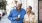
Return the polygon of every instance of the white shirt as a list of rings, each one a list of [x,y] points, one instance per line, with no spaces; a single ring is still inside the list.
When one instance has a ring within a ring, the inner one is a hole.
[[[29,16],[26,14],[25,13],[24,20],[24,21],[28,21],[32,23],[33,22],[35,21],[35,15],[31,14]]]

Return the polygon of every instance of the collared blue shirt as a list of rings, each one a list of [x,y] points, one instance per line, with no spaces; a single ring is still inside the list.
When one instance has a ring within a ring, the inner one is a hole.
[[[22,7],[19,13],[16,9],[13,9],[11,10],[9,15],[8,18],[11,22],[12,23],[22,23],[24,18],[24,16],[26,13],[26,12]],[[17,22],[16,18],[19,14],[20,16],[20,18]]]

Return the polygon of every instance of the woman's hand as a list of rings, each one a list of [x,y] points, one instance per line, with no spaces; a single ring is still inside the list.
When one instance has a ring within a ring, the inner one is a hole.
[[[25,21],[24,23],[29,23],[29,21]]]

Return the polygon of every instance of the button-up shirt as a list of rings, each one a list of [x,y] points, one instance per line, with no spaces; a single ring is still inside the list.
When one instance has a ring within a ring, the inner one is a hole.
[[[11,10],[9,15],[8,18],[11,22],[12,23],[22,23],[23,21],[24,16],[26,13],[26,12],[22,7],[21,10],[19,12],[15,9],[13,9]],[[16,18],[16,16],[17,18],[19,14],[20,16],[20,18],[17,22]]]

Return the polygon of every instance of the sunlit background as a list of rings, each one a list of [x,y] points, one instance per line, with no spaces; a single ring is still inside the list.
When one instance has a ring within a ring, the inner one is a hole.
[[[28,6],[32,6],[32,10],[35,14],[36,19],[38,22],[37,18],[38,20],[38,0],[16,0],[22,3],[22,7],[23,9],[24,7],[25,11]],[[8,16],[10,11],[12,10],[15,5],[16,7],[15,2],[15,0],[6,0],[7,2],[6,9],[7,15],[6,15],[2,18],[1,23],[3,22],[4,23],[11,23],[10,20],[7,19]]]

